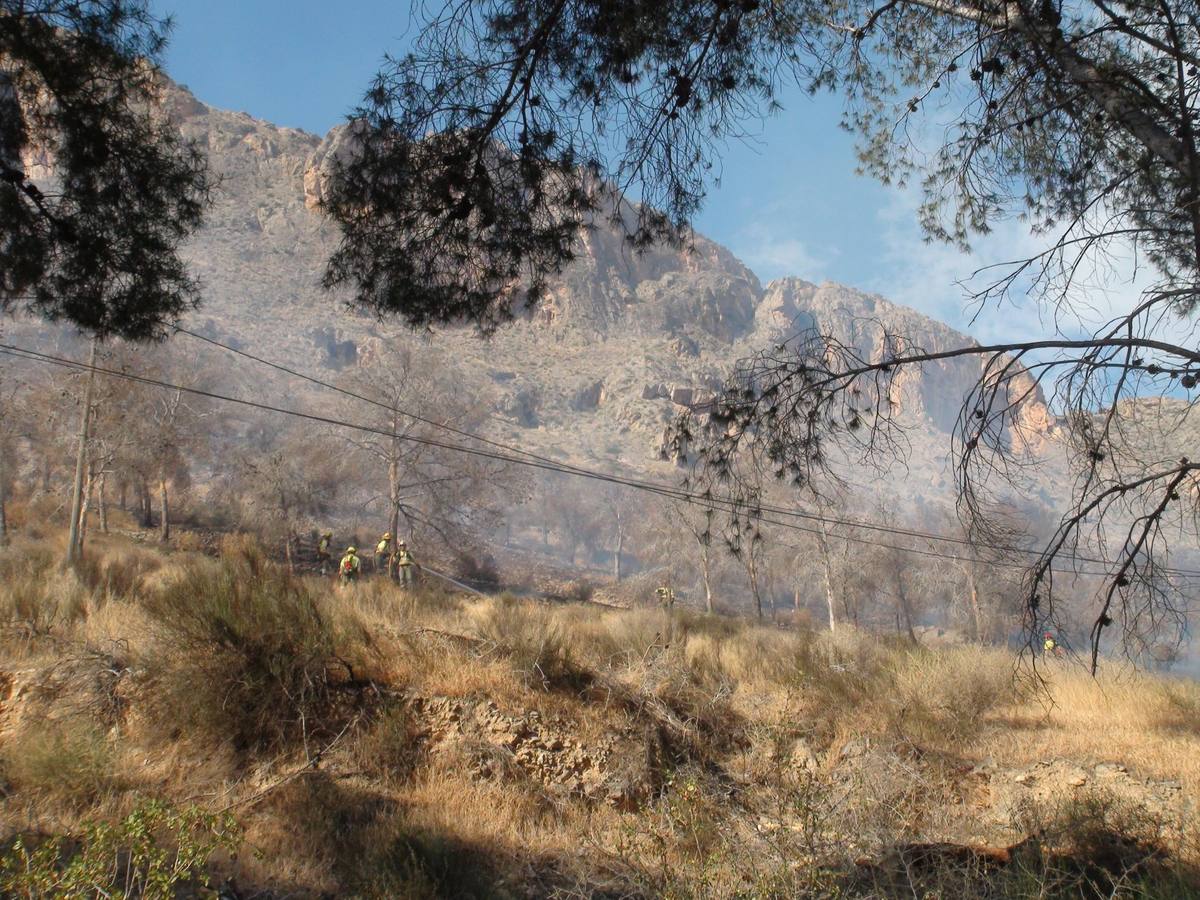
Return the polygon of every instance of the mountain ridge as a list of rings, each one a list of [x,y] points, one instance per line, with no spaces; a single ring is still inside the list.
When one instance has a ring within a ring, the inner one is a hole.
[[[425,334],[353,310],[349,293],[321,288],[323,268],[338,239],[337,228],[318,211],[331,160],[347,146],[345,125],[322,137],[205,104],[183,86],[168,85],[163,102],[182,133],[205,151],[218,182],[204,227],[184,247],[184,256],[202,285],[204,305],[186,320],[189,327],[294,367],[335,371],[354,366],[376,343],[430,343],[495,395],[494,436],[571,461],[671,474],[658,452],[665,429],[679,411],[704,402],[718,390],[734,364],[807,327],[828,332],[869,360],[881,359],[883,331],[904,334],[917,346],[934,351],[969,345],[974,339],[928,316],[875,294],[829,282],[817,284],[795,276],[764,283],[732,251],[698,233],[686,249],[660,245],[634,252],[619,232],[601,223],[581,234],[576,260],[551,281],[546,298],[537,308],[483,341],[468,327],[449,327]],[[905,489],[948,498],[954,484],[946,458],[948,439],[965,395],[981,371],[978,359],[963,357],[897,375],[898,415],[913,437]],[[1039,393],[1025,407],[1029,432],[1039,441],[1052,438],[1057,423]]]

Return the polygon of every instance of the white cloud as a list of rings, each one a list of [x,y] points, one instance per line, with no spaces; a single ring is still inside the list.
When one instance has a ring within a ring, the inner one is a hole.
[[[818,281],[824,279],[828,261],[813,253],[806,243],[798,239],[779,236],[778,231],[757,222],[739,232],[731,247],[734,253],[759,276],[764,283],[777,278],[792,276],[800,277],[810,281]]]
[[[1055,334],[1078,334],[1093,331],[1133,305],[1152,278],[1148,270],[1137,267],[1132,251],[1116,249],[1082,268],[1068,308],[1052,308],[1030,292],[1030,279],[1018,280],[1002,301],[993,300],[983,305],[971,302],[972,294],[1000,276],[1005,269],[989,267],[1029,258],[1046,249],[1053,238],[1033,234],[1027,223],[1015,219],[998,222],[990,234],[973,239],[970,254],[951,245],[926,242],[917,223],[918,196],[912,191],[894,190],[889,203],[877,213],[878,226],[883,238],[883,259],[877,261],[876,274],[866,285],[869,289],[969,333],[984,343],[1036,339]]]

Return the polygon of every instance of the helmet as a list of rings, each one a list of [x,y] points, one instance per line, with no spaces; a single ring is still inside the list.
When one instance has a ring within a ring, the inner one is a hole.
[[[332,536],[332,532],[328,531],[324,531],[326,532],[322,532],[322,537],[331,538]]]
[[[398,542],[398,546],[402,547],[406,547],[407,546],[405,541],[403,540],[399,540]]]
[[[387,532],[383,534],[382,539],[385,540],[389,540],[392,538],[392,534],[389,532]]]
[[[353,554],[357,552],[356,547],[352,546],[349,546],[346,551],[346,553],[351,554]]]
[[[1044,637],[1048,638],[1052,638],[1053,636],[1051,632],[1045,632]]]

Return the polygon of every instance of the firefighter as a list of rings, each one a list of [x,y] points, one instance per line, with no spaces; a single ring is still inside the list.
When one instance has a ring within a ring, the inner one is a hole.
[[[339,576],[342,584],[347,585],[358,581],[361,571],[361,561],[354,546],[349,546],[346,551],[339,565]]]
[[[415,585],[416,565],[415,560],[408,549],[405,540],[398,541],[395,558],[398,578],[403,587],[410,588]]]
[[[1045,656],[1056,656],[1058,653],[1058,645],[1051,631],[1044,634],[1043,648]]]
[[[374,553],[375,572],[389,573],[389,559],[391,555],[391,544],[393,536],[391,532],[385,532],[376,545]]]
[[[331,556],[330,549],[332,536],[331,532],[326,531],[321,534],[317,546],[316,552],[319,569],[321,575],[326,575],[331,561]]]
[[[675,601],[674,591],[668,586],[662,586],[656,589],[656,597],[659,605],[665,608],[672,608]]]

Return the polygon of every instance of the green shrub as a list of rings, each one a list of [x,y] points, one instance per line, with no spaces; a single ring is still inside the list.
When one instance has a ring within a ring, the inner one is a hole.
[[[156,800],[141,803],[129,816],[116,824],[89,823],[81,834],[69,840],[57,836],[37,843],[18,836],[0,860],[0,896],[33,900],[76,900],[80,898],[139,898],[143,900],[172,900],[187,886],[208,887],[205,870],[213,854],[220,850],[232,852],[239,842],[239,831],[231,817],[208,814],[194,806],[175,808]]]

